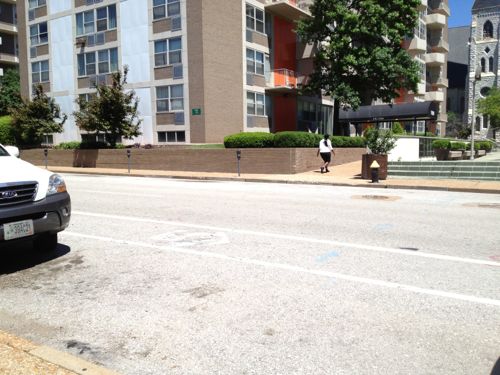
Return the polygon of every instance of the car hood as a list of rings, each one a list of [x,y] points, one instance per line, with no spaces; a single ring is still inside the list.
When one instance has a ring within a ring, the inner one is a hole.
[[[50,177],[52,173],[37,167],[27,162],[11,156],[0,156],[0,184],[7,183],[14,183],[19,182],[34,181],[38,182],[38,191],[35,200],[39,200],[45,198]]]

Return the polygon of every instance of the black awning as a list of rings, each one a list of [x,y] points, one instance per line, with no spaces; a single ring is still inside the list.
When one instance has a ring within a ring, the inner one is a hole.
[[[365,123],[388,122],[403,121],[426,120],[437,120],[439,106],[438,102],[428,101],[426,102],[421,102],[398,104],[390,104],[367,106],[360,106],[357,111],[347,110],[340,110],[340,122],[349,123]]]

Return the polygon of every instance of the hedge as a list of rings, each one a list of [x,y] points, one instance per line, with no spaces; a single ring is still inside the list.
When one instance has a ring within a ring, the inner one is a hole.
[[[253,132],[249,133],[240,133],[227,136],[224,139],[224,146],[227,148],[257,148],[272,147],[273,143],[274,135],[270,133],[260,132]]]
[[[487,152],[491,151],[493,145],[491,141],[480,141],[476,143],[478,143],[481,150],[486,150]]]
[[[450,149],[450,150],[454,151],[465,150],[466,146],[466,143],[464,142],[451,142]]]
[[[58,149],[69,150],[82,149],[109,149],[112,147],[108,143],[104,142],[83,142],[74,141],[70,142],[63,142],[53,148]],[[126,147],[121,144],[116,144],[115,147],[117,149],[122,149]]]
[[[474,150],[476,151],[480,149],[480,142],[475,142],[474,145]],[[471,150],[471,143],[467,143],[466,146],[466,150]]]
[[[450,149],[451,145],[451,143],[449,140],[441,139],[437,139],[432,142],[432,147],[435,149]]]
[[[261,132],[253,133],[241,133],[235,134],[225,137],[223,145],[227,148],[261,148],[265,147],[288,148],[317,148],[319,143],[323,138],[324,135],[299,131],[286,131],[274,134]],[[355,148],[361,148],[366,147],[366,140],[362,137],[349,137],[333,136],[330,139],[334,148],[350,147]]]
[[[0,143],[4,145],[11,145],[15,144],[15,138],[13,132],[12,124],[12,120],[10,116],[1,116],[0,119]]]

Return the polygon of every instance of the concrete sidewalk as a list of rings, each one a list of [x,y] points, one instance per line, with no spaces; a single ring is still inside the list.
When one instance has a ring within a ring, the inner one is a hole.
[[[212,180],[226,180],[256,182],[266,182],[349,186],[385,188],[435,190],[500,194],[500,181],[457,180],[451,179],[423,179],[419,178],[411,179],[388,178],[377,183],[361,179],[360,175],[361,169],[361,161],[359,161],[332,167],[330,173],[321,174],[319,170],[292,175],[278,174],[247,174],[243,173],[238,177],[237,173],[197,172],[182,171],[138,170],[132,167],[130,175],[126,169],[82,168],[48,166],[49,170],[60,173],[73,173],[107,175],[121,175],[176,178],[185,179]]]
[[[118,375],[118,373],[111,371],[66,353],[60,352],[48,347],[37,345],[27,340],[23,339],[2,331],[0,331],[0,374],[5,375],[33,374],[40,375],[73,375],[77,374],[82,375]]]

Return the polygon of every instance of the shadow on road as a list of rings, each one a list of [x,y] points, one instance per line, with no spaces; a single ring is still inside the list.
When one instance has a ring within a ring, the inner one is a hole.
[[[40,252],[33,249],[30,242],[25,243],[18,243],[13,246],[6,246],[0,247],[0,275],[8,274],[27,269],[63,256],[67,254],[71,251],[70,247],[59,243],[56,249],[50,252]]]
[[[496,362],[496,363],[493,368],[491,374],[492,375],[500,375],[500,357],[499,357]]]

